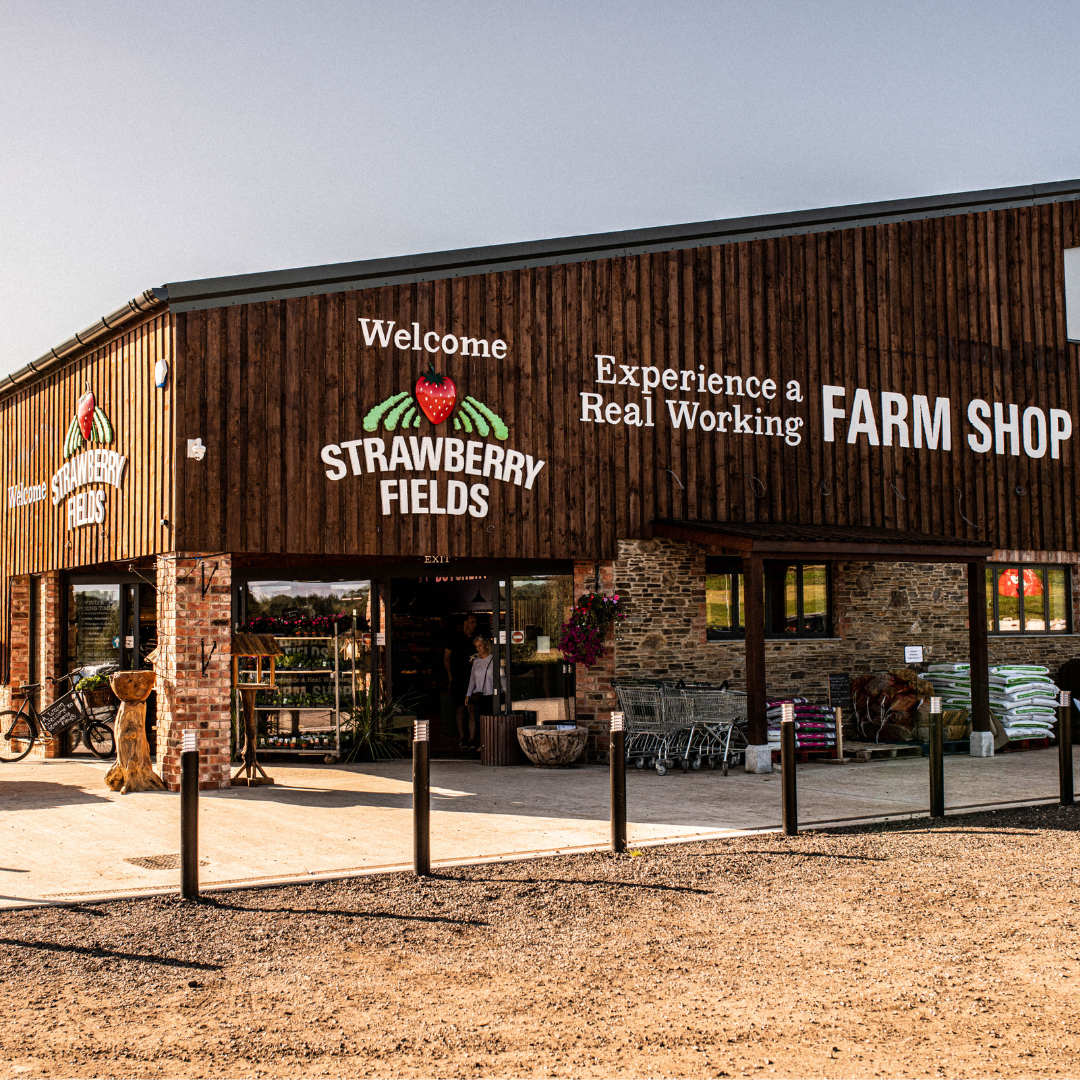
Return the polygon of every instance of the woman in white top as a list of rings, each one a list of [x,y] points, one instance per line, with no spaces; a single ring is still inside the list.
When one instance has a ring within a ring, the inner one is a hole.
[[[478,653],[472,660],[471,672],[466,697],[466,703],[470,711],[469,728],[470,742],[472,746],[476,747],[476,719],[479,714],[490,715],[493,708],[493,696],[495,681],[494,662],[490,640],[481,634],[473,640]]]

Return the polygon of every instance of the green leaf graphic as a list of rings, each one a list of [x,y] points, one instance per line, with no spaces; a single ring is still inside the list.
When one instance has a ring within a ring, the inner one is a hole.
[[[406,395],[405,400],[393,408],[391,412],[386,416],[384,424],[386,430],[391,431],[395,430],[399,421],[406,412],[412,410],[414,406],[410,396]]]
[[[365,431],[372,432],[376,431],[384,414],[396,404],[410,397],[409,392],[404,391],[387,398],[374,407],[365,415],[362,426]]]
[[[476,427],[477,431],[482,437],[486,437],[489,433],[489,428],[487,423],[480,412],[475,409],[468,398],[462,404],[462,414],[470,417]]]
[[[507,439],[509,434],[508,428],[499,415],[497,414],[487,406],[473,397],[469,396],[465,400],[481,413],[490,421],[496,438],[502,441]]]

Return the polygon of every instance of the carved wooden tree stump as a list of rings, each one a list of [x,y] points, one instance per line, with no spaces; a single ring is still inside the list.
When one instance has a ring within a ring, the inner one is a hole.
[[[115,722],[116,762],[106,775],[106,783],[113,790],[124,794],[134,791],[161,790],[166,786],[154,772],[145,731],[146,700],[155,687],[156,672],[152,670],[118,672],[110,677],[110,686],[121,702]]]

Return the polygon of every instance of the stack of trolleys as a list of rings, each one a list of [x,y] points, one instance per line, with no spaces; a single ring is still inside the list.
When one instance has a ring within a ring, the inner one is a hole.
[[[730,691],[725,684],[720,688],[709,686],[689,686],[680,691],[689,703],[692,728],[683,767],[685,772],[688,766],[700,770],[703,760],[710,770],[720,761],[724,776],[728,775],[733,741],[735,750],[745,749],[746,739],[739,725],[746,722],[746,693]]]
[[[616,691],[625,722],[625,749],[627,760],[633,760],[639,770],[656,765],[659,772],[664,742],[664,730],[662,691],[659,685],[616,685]]]
[[[693,720],[691,702],[685,697],[681,687],[663,686],[661,695],[662,709],[663,737],[659,755],[655,764],[656,773],[662,776],[679,761],[682,765],[684,772],[688,771],[691,747],[695,739],[695,726]]]

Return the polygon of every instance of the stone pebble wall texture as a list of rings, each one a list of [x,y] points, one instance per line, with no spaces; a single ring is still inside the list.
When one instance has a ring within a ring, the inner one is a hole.
[[[833,639],[765,642],[768,692],[779,696],[799,694],[821,702],[828,701],[828,675],[835,671],[855,675],[904,666],[904,645],[923,645],[925,662],[966,662],[968,645],[966,566],[957,564],[836,562],[832,567]],[[672,678],[707,681],[728,680],[733,689],[745,690],[743,642],[707,642],[705,632],[705,554],[693,545],[656,539],[622,542],[614,571],[614,588],[631,596],[630,616],[618,628],[614,665],[615,677]],[[990,636],[989,663],[1042,663],[1055,671],[1062,662],[1080,655],[1080,635]],[[1074,626],[1080,626],[1080,573],[1073,569]]]

